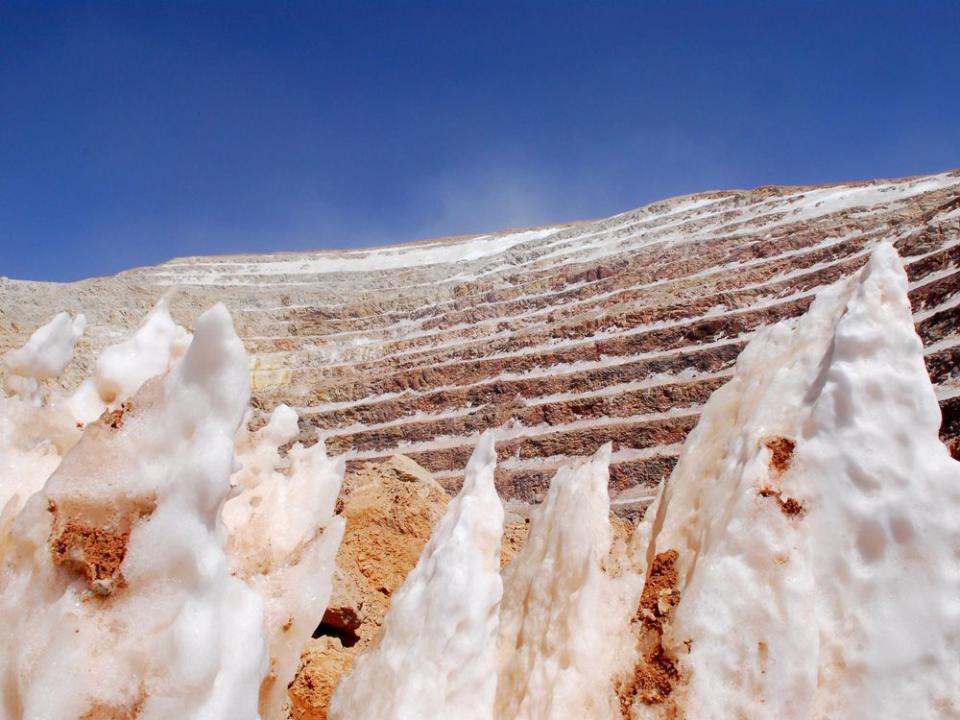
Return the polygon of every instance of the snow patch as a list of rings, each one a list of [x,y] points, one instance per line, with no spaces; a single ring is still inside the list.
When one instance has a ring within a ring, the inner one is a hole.
[[[762,330],[740,356],[733,380],[713,395],[686,443],[676,468],[637,533],[651,540],[638,552],[649,561],[674,553],[678,600],[663,631],[664,655],[675,670],[679,689],[662,702],[632,702],[634,718],[661,718],[672,704],[696,718],[774,717],[787,719],[883,717],[938,718],[958,716],[960,692],[960,563],[960,467],[938,440],[939,408],[924,365],[907,298],[907,280],[893,247],[880,244],[862,272],[822,293],[803,318]]]
[[[498,646],[500,659],[495,717],[519,720],[563,720],[567,718],[616,719],[620,713],[611,678],[619,667],[619,641],[625,637],[629,610],[615,581],[602,569],[612,542],[607,485],[611,446],[607,443],[584,465],[562,468],[553,479],[543,503],[532,512],[531,531],[523,548],[504,571],[504,594],[501,606]]]
[[[72,358],[76,342],[82,336],[87,322],[82,314],[72,319],[67,312],[61,312],[48,323],[35,330],[25,345],[20,348],[7,353],[3,358],[6,374],[6,387],[8,394],[14,394],[26,399],[37,400],[36,396],[40,380],[58,377],[64,370]]]
[[[242,419],[249,393],[245,353],[221,304],[199,318],[196,337],[183,361],[164,378],[151,381],[136,396],[121,425],[93,425],[14,522],[0,582],[0,623],[12,639],[0,651],[0,675],[5,713],[28,718],[77,718],[109,715],[145,718],[257,718],[257,697],[267,658],[262,628],[263,600],[229,571],[217,529],[218,510],[229,489],[228,480],[233,461],[233,438]]]

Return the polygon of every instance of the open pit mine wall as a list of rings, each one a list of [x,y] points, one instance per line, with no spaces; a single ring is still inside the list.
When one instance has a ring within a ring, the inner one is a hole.
[[[526,544],[502,572],[502,597],[496,569],[497,514],[486,433],[466,470],[466,481],[389,609],[381,644],[367,649],[341,681],[330,708],[330,720],[429,718],[469,718],[479,720],[677,720],[912,718],[918,720],[960,718],[960,465],[937,438],[940,416],[906,295],[908,281],[890,244],[881,244],[860,273],[823,291],[799,321],[778,323],[750,340],[729,383],[711,396],[694,431],[683,445],[677,466],[625,546],[613,544],[606,475],[611,448],[603,446],[588,463],[556,473],[544,502],[532,513]]]
[[[960,268],[960,170],[927,177],[816,187],[766,187],[748,191],[712,192],[672,199],[601,220],[366,250],[186,258],[105,278],[64,285],[0,280],[0,352],[21,345],[32,331],[62,309],[86,315],[88,325],[66,379],[85,377],[98,350],[129,334],[162,294],[177,286],[170,300],[174,319],[191,329],[202,309],[223,300],[250,355],[255,427],[262,425],[273,408],[284,402],[299,412],[301,440],[312,443],[319,430],[331,455],[345,455],[349,470],[361,462],[403,452],[431,471],[450,492],[457,489],[480,430],[497,429],[497,490],[509,500],[541,501],[552,475],[572,456],[588,456],[611,440],[610,491],[613,507],[624,515],[639,514],[676,463],[679,450],[710,394],[730,378],[736,358],[757,329],[802,313],[826,286],[862,267],[878,241],[891,242],[905,262],[913,317],[943,416],[941,438],[955,446],[960,436]]]

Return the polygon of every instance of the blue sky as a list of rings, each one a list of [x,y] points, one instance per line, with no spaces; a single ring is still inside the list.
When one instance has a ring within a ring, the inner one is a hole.
[[[702,190],[920,174],[960,167],[960,2],[673,2],[347,3],[0,2],[0,276],[68,281],[186,255],[361,246],[607,215],[670,196]]]

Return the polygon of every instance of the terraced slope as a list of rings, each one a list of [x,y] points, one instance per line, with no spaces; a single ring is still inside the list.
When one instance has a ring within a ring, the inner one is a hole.
[[[626,514],[642,508],[653,489],[672,469],[680,445],[711,392],[723,383],[746,340],[762,326],[803,312],[822,287],[863,266],[874,243],[891,240],[907,263],[915,318],[944,413],[943,437],[956,443],[960,427],[960,171],[928,177],[824,187],[765,187],[750,191],[713,192],[673,199],[598,221],[361,251],[190,258],[66,286],[0,280],[0,350],[20,343],[33,328],[60,308],[85,312],[91,322],[79,362],[133,327],[164,290],[179,286],[173,312],[187,327],[202,308],[220,299],[228,305],[251,354],[256,406],[265,411],[283,401],[301,411],[301,431],[308,441],[319,431],[331,451],[356,462],[403,452],[432,471],[449,490],[457,487],[479,431],[498,426],[498,481],[503,496],[528,502],[540,499],[555,468],[570,456],[588,455],[609,439],[615,443],[610,475],[615,504]]]

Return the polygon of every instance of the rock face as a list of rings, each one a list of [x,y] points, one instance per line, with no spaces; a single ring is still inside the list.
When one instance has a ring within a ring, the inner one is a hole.
[[[337,558],[338,572],[334,579],[334,590],[322,622],[303,653],[299,673],[290,688],[292,720],[325,720],[331,696],[340,676],[349,669],[355,656],[376,641],[392,595],[415,565],[433,527],[442,514],[449,500],[447,495],[425,470],[403,456],[395,456],[384,462],[366,462],[345,477],[339,503],[339,515],[346,520],[346,530]]]
[[[390,611],[384,620],[382,636],[376,646],[359,657],[337,687],[330,705],[330,718],[340,720],[366,717],[388,719],[457,717],[466,720],[492,720],[497,681],[496,643],[500,602],[503,590],[499,564],[504,511],[494,486],[495,456],[492,431],[483,434],[466,468],[464,485],[443,514],[415,566],[391,601]]]
[[[826,285],[862,267],[878,241],[892,242],[905,262],[914,317],[943,414],[942,437],[955,444],[960,433],[959,328],[960,299],[960,171],[927,177],[824,187],[770,187],[681,197],[594,222],[368,250],[180,259],[106,278],[65,285],[0,280],[0,351],[24,344],[28,334],[62,309],[86,314],[87,332],[77,345],[80,372],[97,351],[131,329],[162,294],[175,285],[182,289],[170,299],[173,315],[188,328],[201,308],[224,301],[253,360],[251,371],[257,426],[281,402],[299,410],[302,439],[309,444],[319,429],[331,455],[345,454],[349,467],[402,452],[429,470],[448,491],[455,491],[480,430],[498,428],[497,488],[505,498],[542,501],[550,478],[571,456],[589,456],[608,440],[613,441],[610,471],[611,504],[619,513],[639,513],[674,466],[679,449],[711,393],[729,379],[736,357],[757,329],[803,312]]]

